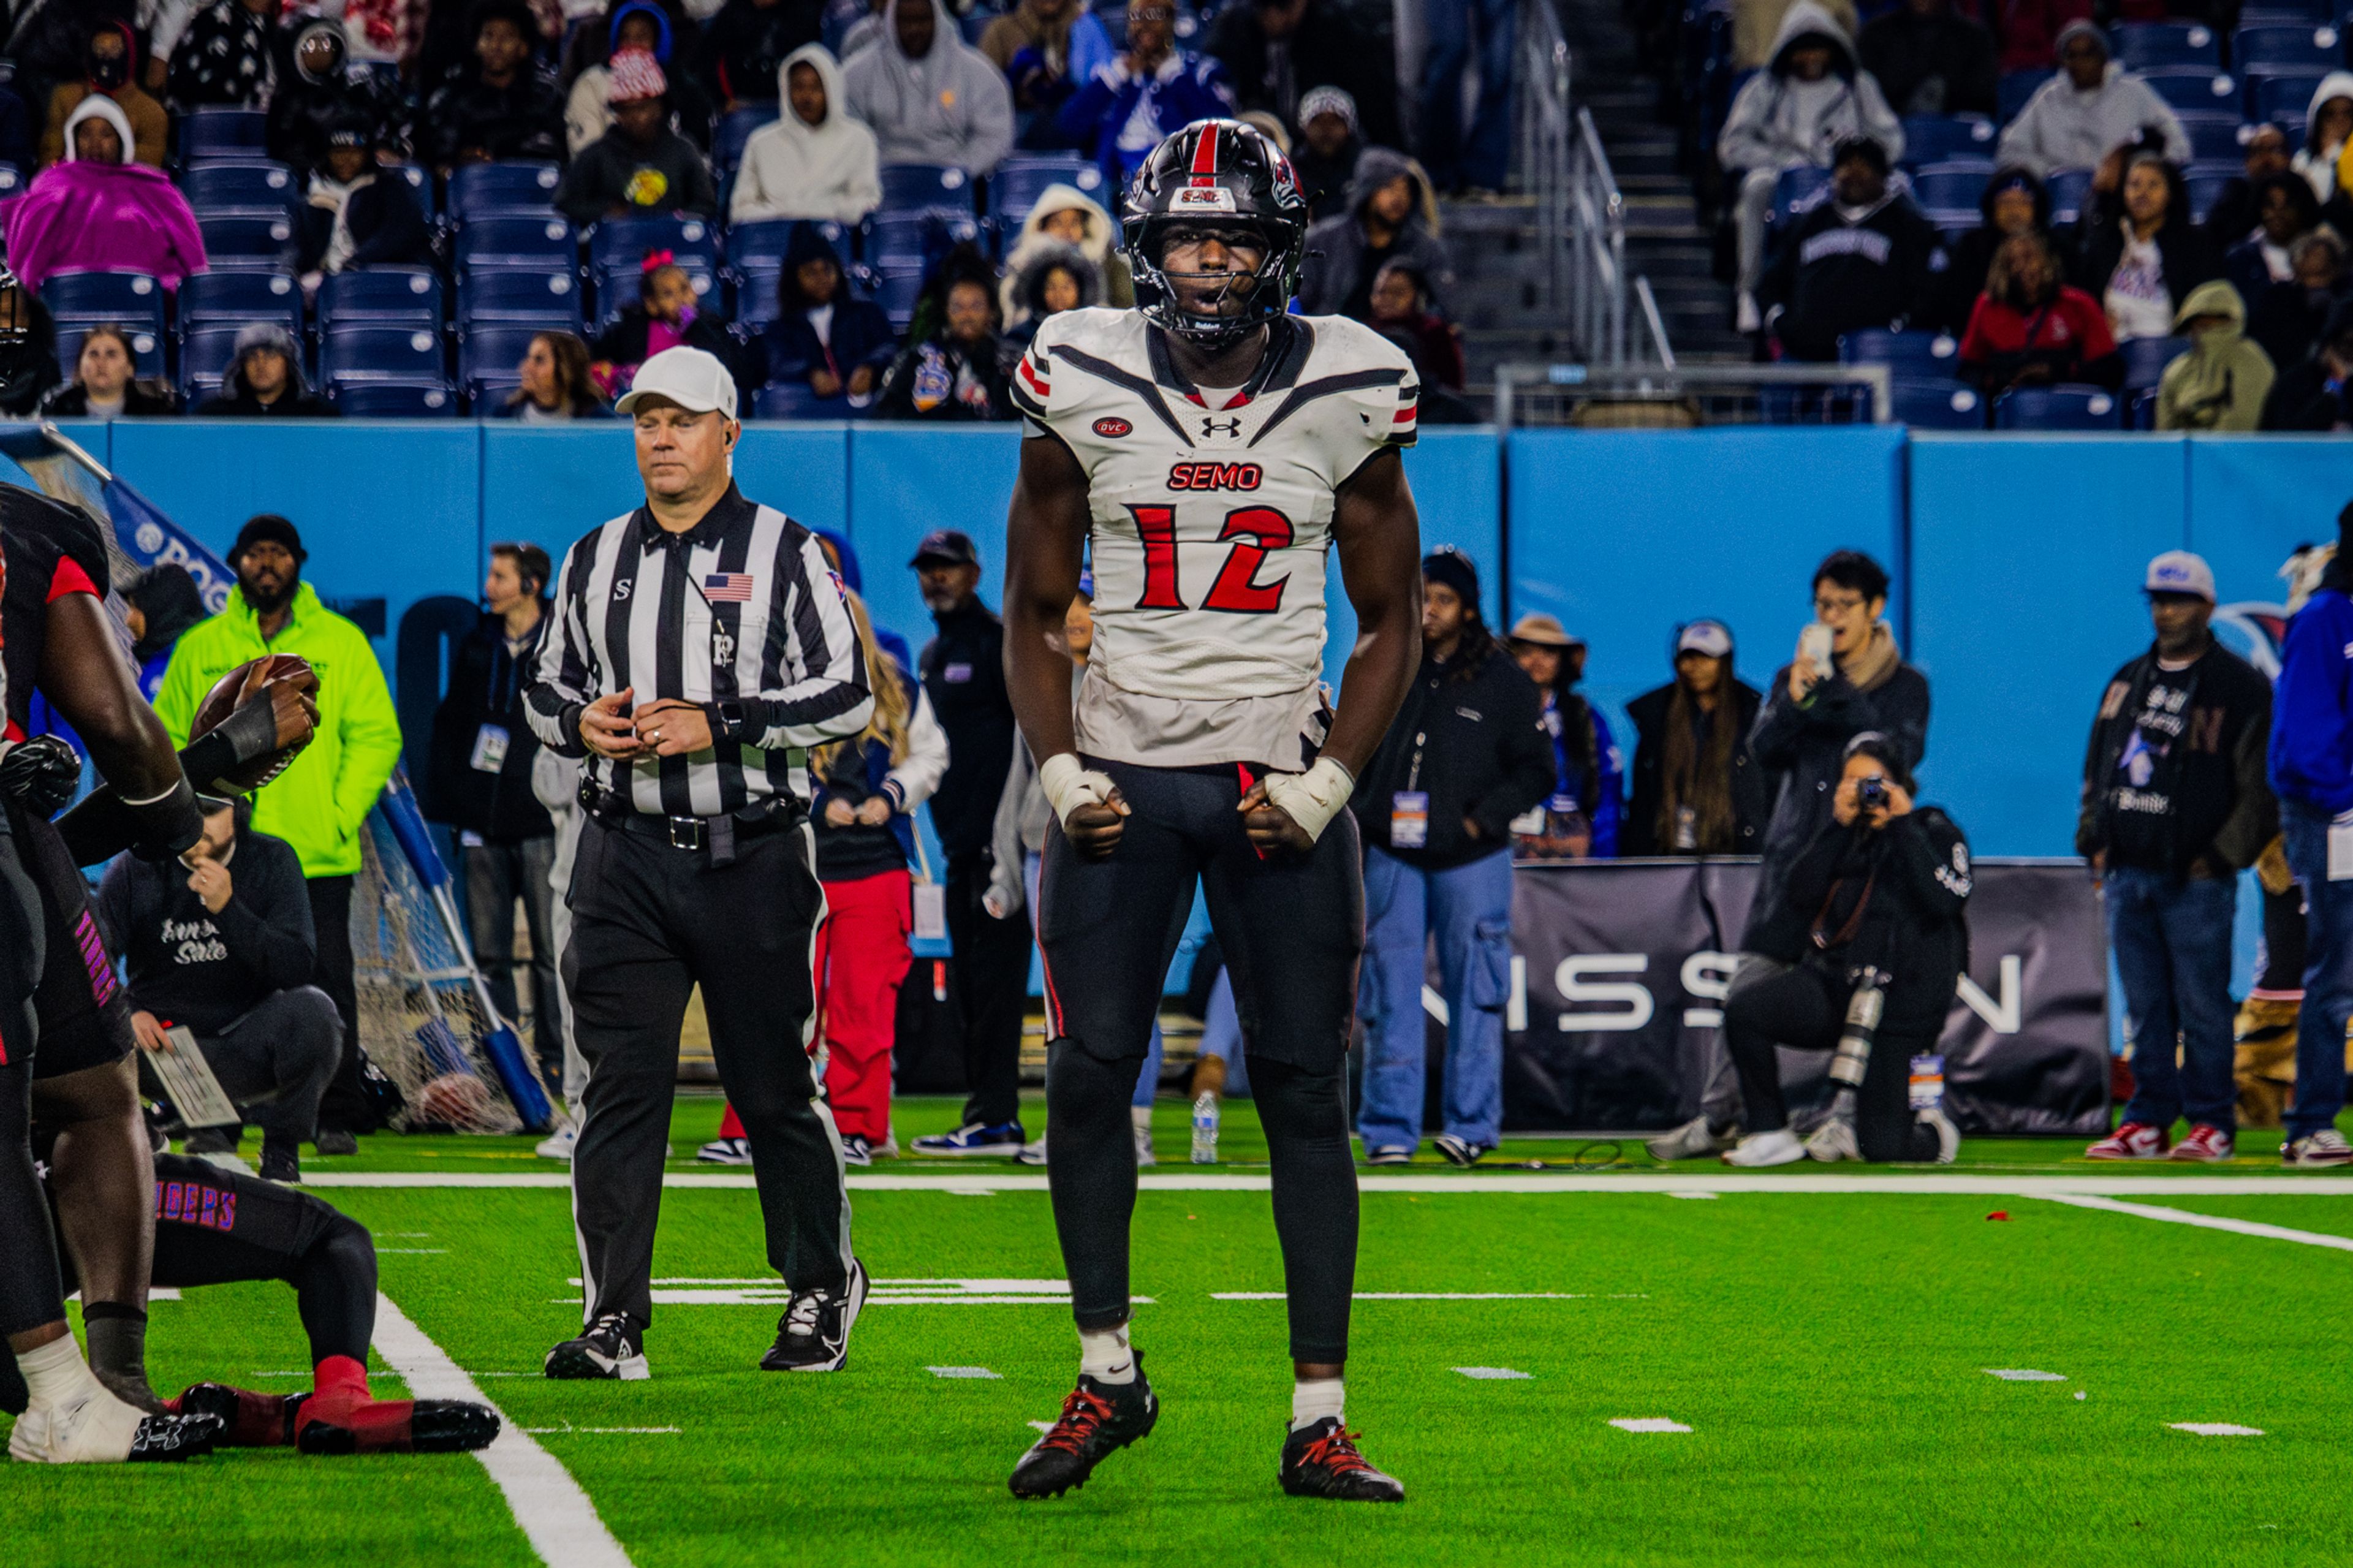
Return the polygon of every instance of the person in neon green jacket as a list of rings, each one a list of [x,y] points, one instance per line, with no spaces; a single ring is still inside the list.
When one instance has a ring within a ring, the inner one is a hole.
[[[176,744],[185,745],[197,707],[223,674],[266,653],[291,653],[309,660],[319,679],[319,721],[312,742],[280,775],[254,795],[253,827],[292,845],[306,878],[318,943],[313,982],[333,998],[344,1026],[343,1057],[320,1109],[317,1142],[321,1154],[354,1152],[354,1133],[374,1129],[375,1118],[361,1086],[353,953],[349,931],[352,889],[362,862],[360,837],[364,821],[400,758],[403,741],[385,676],[364,633],[353,622],[327,609],[300,574],[306,554],[294,524],[281,517],[262,513],[243,526],[230,557],[239,587],[222,612],[191,627],[174,647],[155,706]]]

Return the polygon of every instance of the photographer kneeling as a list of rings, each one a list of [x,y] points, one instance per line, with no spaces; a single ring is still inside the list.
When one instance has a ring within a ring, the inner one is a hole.
[[[1907,1089],[1915,1055],[1934,1055],[1968,954],[1965,907],[1972,877],[1968,846],[1957,826],[1936,807],[1914,805],[1912,781],[1885,735],[1867,731],[1849,742],[1832,816],[1790,868],[1776,905],[1751,923],[1757,939],[1733,983],[1725,1007],[1726,1043],[1742,1084],[1748,1133],[1723,1160],[1738,1166],[1779,1165],[1805,1158],[1950,1163],[1957,1151],[1959,1132],[1936,1107],[1913,1111]],[[1789,1131],[1775,1048],[1838,1049],[1865,971],[1874,972],[1882,1006],[1856,1095],[1852,1127],[1834,1116],[1804,1144]]]

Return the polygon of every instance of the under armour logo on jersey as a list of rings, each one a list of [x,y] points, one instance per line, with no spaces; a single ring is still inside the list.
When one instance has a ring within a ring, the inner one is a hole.
[[[1221,435],[1231,437],[1239,437],[1241,422],[1239,417],[1221,421],[1212,416],[1204,416],[1202,422],[1202,433],[1205,437]]]

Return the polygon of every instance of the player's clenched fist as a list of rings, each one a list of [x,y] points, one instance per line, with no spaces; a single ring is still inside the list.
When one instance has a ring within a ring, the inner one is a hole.
[[[1240,803],[1239,808],[1244,817],[1245,830],[1253,847],[1262,853],[1280,848],[1303,852],[1312,849],[1314,840],[1284,809],[1270,801],[1265,781],[1254,784]]]
[[[1083,858],[1095,860],[1106,858],[1117,848],[1130,808],[1114,782],[1104,773],[1085,768],[1073,754],[1063,752],[1049,758],[1039,768],[1039,783],[1065,834]]]

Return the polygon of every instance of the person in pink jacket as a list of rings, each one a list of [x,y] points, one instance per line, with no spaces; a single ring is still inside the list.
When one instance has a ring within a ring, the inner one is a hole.
[[[173,291],[185,277],[208,268],[202,236],[185,198],[161,170],[129,161],[132,134],[121,108],[101,94],[91,94],[76,108],[66,124],[66,159],[37,174],[26,195],[7,212],[5,237],[10,266],[27,289],[37,290],[47,279],[63,272],[106,270],[150,274]]]

